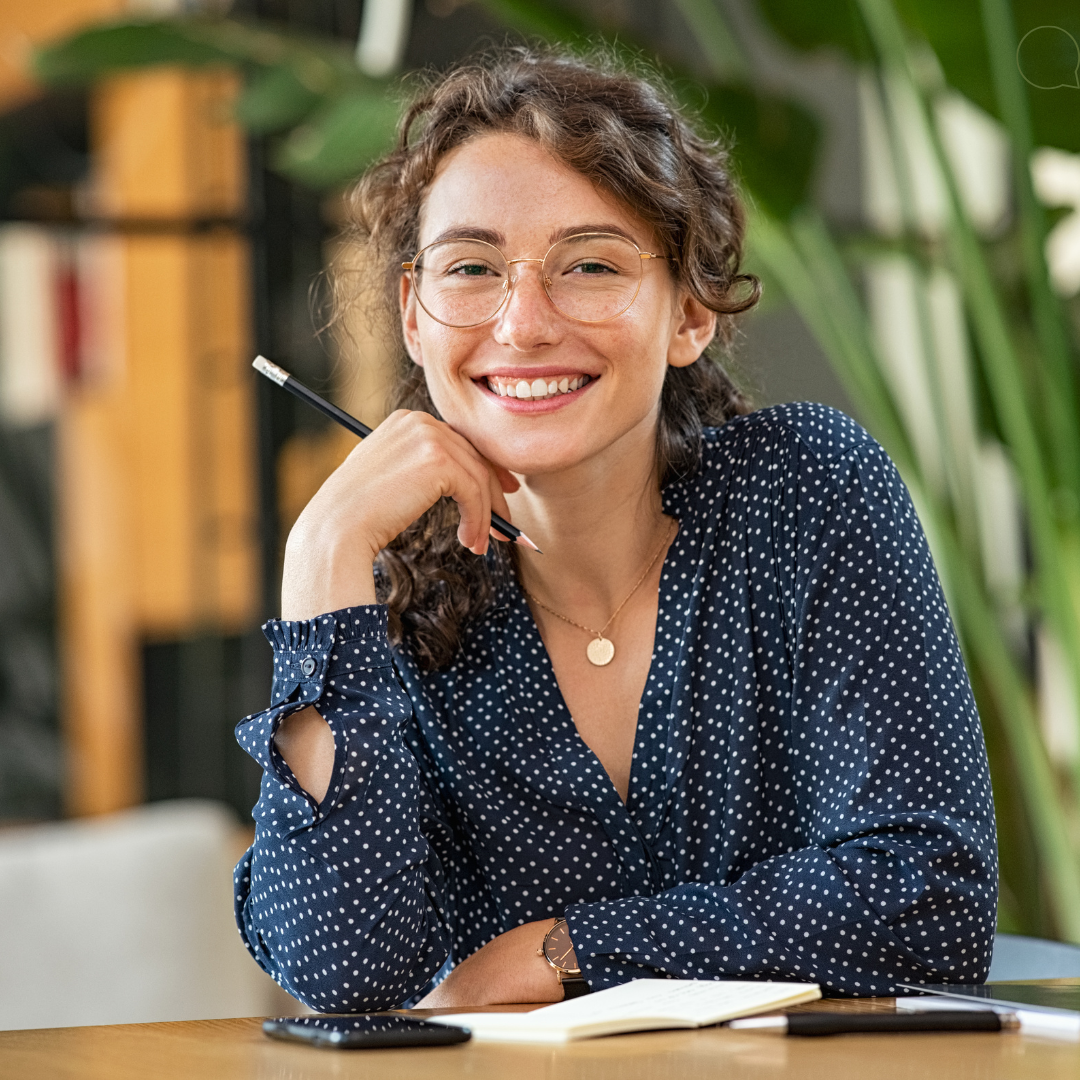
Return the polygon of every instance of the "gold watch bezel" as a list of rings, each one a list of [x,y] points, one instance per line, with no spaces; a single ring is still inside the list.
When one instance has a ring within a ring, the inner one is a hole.
[[[568,927],[565,919],[557,919],[545,935],[541,947],[537,952],[556,973],[560,983],[565,979],[581,978],[581,967],[567,968],[562,966],[548,954],[549,944],[556,933],[561,928],[565,930],[567,943],[572,950],[573,944],[569,942]]]

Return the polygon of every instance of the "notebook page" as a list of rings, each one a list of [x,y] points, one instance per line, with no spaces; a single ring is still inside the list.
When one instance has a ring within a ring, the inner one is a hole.
[[[817,990],[816,984],[735,980],[663,980],[641,979],[586,996],[561,1002],[526,1014],[530,1026],[574,1026],[637,1016],[680,1020],[697,1024],[712,1023],[735,1015],[768,1009],[796,997],[802,998]]]
[[[670,1020],[681,1025],[702,1025],[770,1009],[799,1000],[811,1000],[820,996],[817,984],[722,980],[661,980],[641,979],[582,997],[568,1000],[526,1013],[476,1014],[451,1014],[430,1018],[436,1022],[461,1025],[488,1032],[509,1031],[555,1033],[614,1022],[632,1021],[636,1018],[654,1020]]]

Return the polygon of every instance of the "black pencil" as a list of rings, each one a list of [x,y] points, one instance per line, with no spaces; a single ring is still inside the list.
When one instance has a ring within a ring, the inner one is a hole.
[[[936,1031],[996,1031],[1014,1030],[1020,1027],[1015,1015],[998,1013],[988,1009],[970,1011],[947,1011],[894,1013],[888,1012],[850,1013],[817,1011],[733,1020],[727,1025],[733,1029],[801,1036],[820,1036],[842,1034],[931,1032]]]
[[[300,382],[279,366],[260,355],[253,362],[253,367],[273,382],[287,390],[362,439],[372,433],[372,429],[319,395]],[[538,553],[542,553],[535,543],[520,530],[492,511],[491,516],[491,525],[508,540],[526,547]]]

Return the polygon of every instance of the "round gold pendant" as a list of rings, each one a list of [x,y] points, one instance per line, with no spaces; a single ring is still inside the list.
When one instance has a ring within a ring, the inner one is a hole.
[[[612,642],[598,635],[587,645],[587,657],[594,666],[604,666],[611,662],[615,653],[615,648]]]

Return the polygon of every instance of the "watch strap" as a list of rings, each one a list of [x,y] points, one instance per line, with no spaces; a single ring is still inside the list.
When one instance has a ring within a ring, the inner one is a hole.
[[[589,994],[590,992],[587,982],[582,976],[570,977],[561,979],[561,984],[564,991],[564,1000],[568,1000]]]

